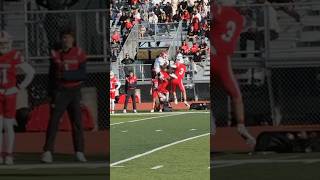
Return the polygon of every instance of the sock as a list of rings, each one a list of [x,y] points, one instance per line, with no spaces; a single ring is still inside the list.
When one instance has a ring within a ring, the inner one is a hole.
[[[15,137],[14,126],[16,122],[15,119],[4,119],[4,124],[3,122],[5,132],[6,134],[6,149],[7,147],[6,152],[8,154],[12,154],[13,152]]]

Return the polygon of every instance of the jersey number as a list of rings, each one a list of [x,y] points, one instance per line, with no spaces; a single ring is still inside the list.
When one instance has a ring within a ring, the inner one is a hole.
[[[230,42],[234,35],[236,30],[236,23],[233,21],[228,21],[226,28],[227,26],[227,32],[224,34],[222,34],[222,40],[224,40],[226,42]]]

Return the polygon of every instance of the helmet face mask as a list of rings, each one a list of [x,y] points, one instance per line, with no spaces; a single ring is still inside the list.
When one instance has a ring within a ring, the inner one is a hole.
[[[10,36],[7,32],[3,31],[0,31],[0,53],[3,54],[7,53],[8,52],[12,49],[12,41]]]

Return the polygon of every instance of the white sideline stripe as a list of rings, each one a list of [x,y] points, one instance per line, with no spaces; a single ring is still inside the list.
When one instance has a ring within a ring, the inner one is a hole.
[[[67,168],[102,168],[109,167],[109,164],[107,163],[75,163],[57,164],[45,164],[41,163],[43,164],[22,164],[20,165],[18,164],[10,166],[0,165],[0,170],[21,170],[38,169],[48,169]]]
[[[112,166],[115,168],[124,168],[126,166]]]
[[[151,113],[152,112],[146,113],[122,113],[114,114],[110,114],[110,116],[135,116],[150,115],[157,115],[172,114],[205,114],[210,113],[209,111],[205,111],[199,112],[189,111],[191,112],[160,112],[162,113],[157,112]]]
[[[122,124],[128,123],[132,123],[142,121],[148,120],[152,119],[161,118],[172,116],[182,115],[180,113],[178,114],[173,114],[161,116],[151,117],[140,119],[128,121],[115,123],[110,124],[110,126]]]
[[[159,165],[159,166],[152,167],[151,170],[155,170],[159,169],[163,167],[163,165]]]
[[[145,156],[161,150],[178,144],[195,139],[206,136],[207,136],[211,133],[207,133],[205,134],[204,134],[192,137],[178,141],[162,146],[146,152],[141,154],[139,154],[129,158],[115,162],[109,165],[112,167],[129,161]]]

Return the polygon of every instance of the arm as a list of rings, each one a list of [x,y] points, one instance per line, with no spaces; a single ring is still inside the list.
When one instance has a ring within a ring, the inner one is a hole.
[[[26,74],[26,76],[23,81],[19,84],[18,85],[19,90],[21,88],[26,88],[32,81],[34,77],[35,71],[33,67],[29,64],[25,62],[20,64],[16,67],[19,68]]]
[[[65,80],[72,81],[81,81],[86,80],[87,76],[86,71],[86,62],[82,62],[84,63],[81,63],[79,69],[71,71],[66,71],[63,73],[63,77],[61,77]]]
[[[117,86],[116,90],[119,90],[121,86],[121,85],[120,81],[117,81]]]

